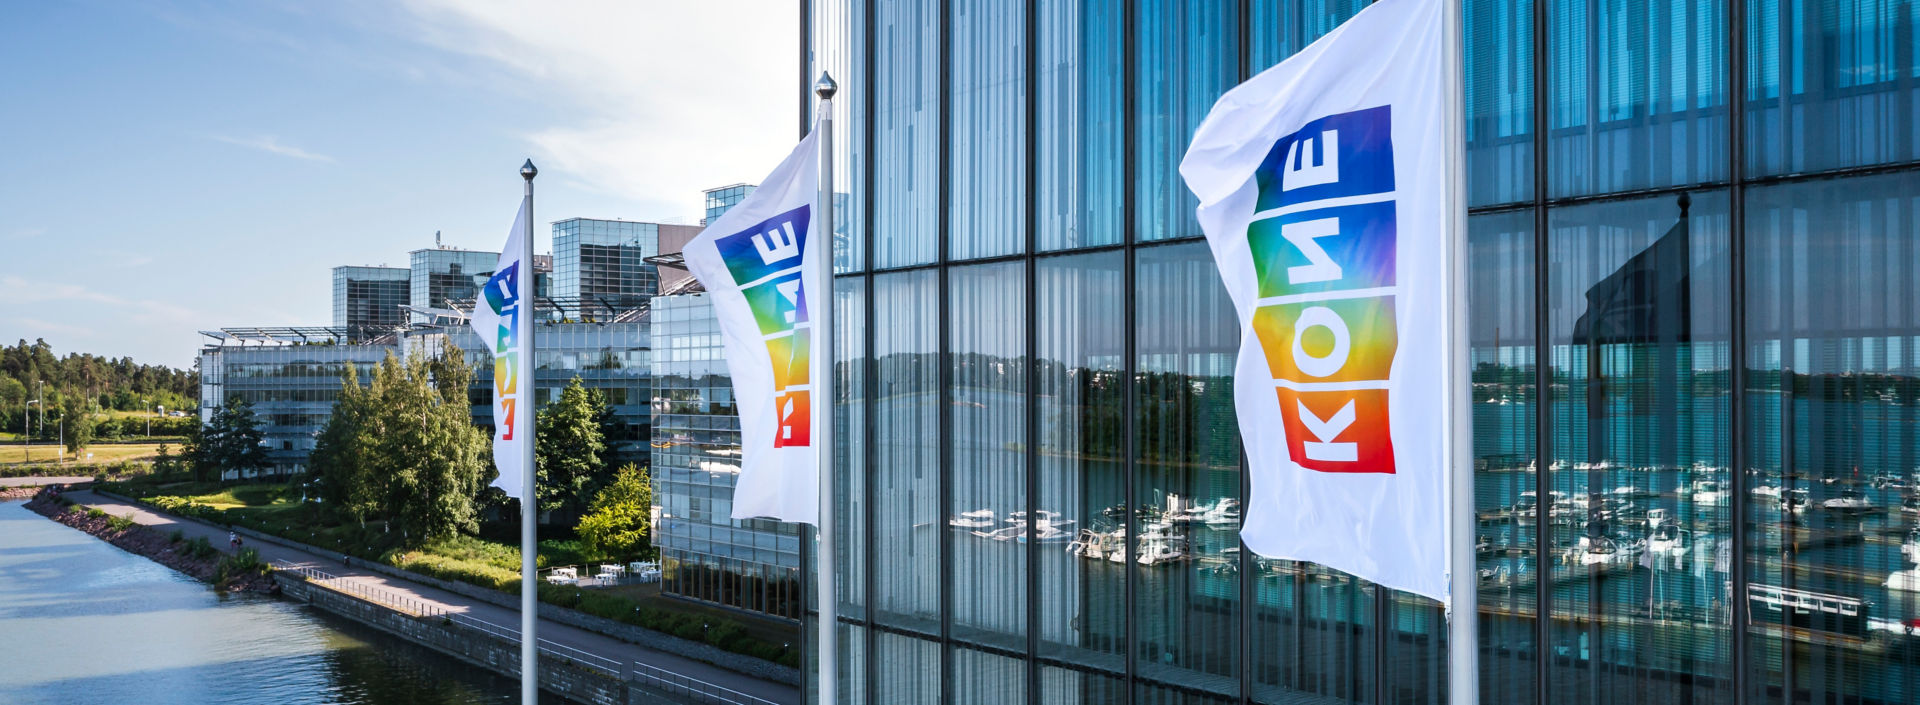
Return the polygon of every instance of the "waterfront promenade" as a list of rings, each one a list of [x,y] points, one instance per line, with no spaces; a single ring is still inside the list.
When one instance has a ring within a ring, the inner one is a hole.
[[[538,632],[543,641],[621,662],[636,662],[675,674],[705,681],[782,705],[798,705],[801,700],[797,687],[759,679],[701,662],[622,641],[612,637],[543,619]],[[247,546],[258,550],[263,560],[322,571],[344,581],[393,594],[431,608],[517,630],[520,610],[497,606],[418,583],[379,574],[284,545],[249,538]],[[188,537],[204,537],[217,546],[225,546],[228,538],[226,531],[193,521],[183,521],[143,507],[87,491],[66,492],[66,499],[167,532],[178,529]]]

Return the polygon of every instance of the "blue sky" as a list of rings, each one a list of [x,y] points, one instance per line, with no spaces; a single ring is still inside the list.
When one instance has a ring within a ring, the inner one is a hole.
[[[576,216],[697,223],[702,188],[759,180],[797,139],[797,8],[788,1],[568,3],[332,0],[325,2],[124,2],[4,3],[0,8],[0,155],[0,342],[45,338],[60,353],[82,351],[184,367],[192,364],[202,329],[248,325],[328,325],[331,267],[343,264],[407,265],[407,251],[431,246],[436,229],[450,246],[494,250],[504,239],[521,191],[516,167],[529,156],[542,170],[537,182],[538,250],[550,251],[549,221]]]

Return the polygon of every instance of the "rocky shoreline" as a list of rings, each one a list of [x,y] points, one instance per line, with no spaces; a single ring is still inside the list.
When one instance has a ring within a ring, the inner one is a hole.
[[[26,486],[8,487],[0,488],[0,500],[5,500],[28,499],[34,497],[39,489],[38,487]]]
[[[31,511],[105,541],[128,552],[139,555],[205,582],[214,583],[221,561],[229,555],[221,551],[208,558],[197,558],[186,552],[186,542],[174,542],[154,529],[137,525],[124,529],[116,528],[108,517],[94,517],[83,511],[73,511],[70,505],[60,501],[55,493],[43,490],[24,506]],[[278,593],[279,588],[269,575],[253,574],[231,578],[213,586],[217,589],[234,592]]]

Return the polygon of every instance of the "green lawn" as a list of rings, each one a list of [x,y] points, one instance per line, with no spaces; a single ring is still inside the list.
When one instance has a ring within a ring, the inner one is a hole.
[[[80,463],[97,463],[131,461],[150,461],[156,454],[160,444],[96,444],[83,449],[78,453],[67,453],[65,459],[69,464]],[[0,445],[0,465],[25,463],[30,461],[34,463],[51,463],[60,456],[58,445],[50,443],[38,443],[30,447],[16,444]]]

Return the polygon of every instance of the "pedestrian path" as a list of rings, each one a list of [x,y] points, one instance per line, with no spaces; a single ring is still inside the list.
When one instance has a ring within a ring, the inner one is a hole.
[[[413,613],[427,612],[460,616],[463,623],[479,622],[517,635],[521,612],[428,586],[347,565],[299,549],[255,540],[246,545],[257,550],[265,562],[327,574],[329,587],[347,592],[358,589],[408,601]],[[745,696],[737,700],[747,705],[798,705],[801,701],[797,687],[756,678],[698,661],[633,644],[601,634],[543,619],[539,624],[539,636],[544,646],[592,654],[604,659],[639,664],[641,670],[719,686]],[[75,491],[64,494],[68,500],[124,517],[166,533],[178,529],[188,538],[203,537],[216,546],[225,546],[229,538],[226,531],[196,522],[179,520],[144,507],[87,491]]]

